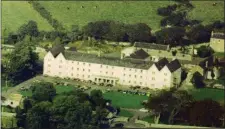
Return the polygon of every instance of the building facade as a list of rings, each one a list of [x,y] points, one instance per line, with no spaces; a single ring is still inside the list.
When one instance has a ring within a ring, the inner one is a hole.
[[[210,39],[210,47],[216,52],[224,52],[225,47],[224,46],[224,40],[225,36],[224,33],[213,33],[213,31]]]
[[[168,88],[179,85],[181,81],[181,66],[178,60],[174,60],[170,62],[165,58],[162,59],[157,62],[145,61],[141,63],[139,61],[135,62],[131,60],[109,59],[95,55],[81,53],[68,51],[64,51],[63,48],[54,48],[45,55],[44,60],[44,67],[43,74],[49,76],[65,78],[77,79],[94,82],[99,84],[112,85],[121,85],[136,86],[147,87],[153,89],[161,89]]]

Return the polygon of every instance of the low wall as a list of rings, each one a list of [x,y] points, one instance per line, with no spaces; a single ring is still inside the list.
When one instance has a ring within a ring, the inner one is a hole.
[[[145,126],[146,127],[150,127],[150,123],[149,123],[145,121],[135,119],[135,123],[137,124],[141,124]]]

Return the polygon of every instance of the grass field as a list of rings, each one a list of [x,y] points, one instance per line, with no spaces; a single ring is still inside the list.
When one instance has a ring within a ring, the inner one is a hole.
[[[157,11],[158,7],[162,7],[173,3],[175,2],[169,1],[150,1],[152,2],[144,1],[87,1],[75,1],[77,2],[71,1],[41,1],[40,3],[51,13],[54,18],[58,20],[63,24],[65,28],[70,29],[71,25],[76,25],[83,26],[90,22],[101,20],[112,20],[119,21],[130,24],[140,22],[148,24],[153,30],[155,30],[159,29],[160,21],[162,18],[161,16],[157,15]]]
[[[152,116],[148,116],[141,119],[142,120],[150,123],[154,123],[154,117]]]
[[[134,114],[129,111],[121,109],[120,114],[119,112],[119,116],[128,117],[132,117],[133,115]]]
[[[196,100],[202,100],[208,98],[210,98],[216,101],[222,102],[223,100],[224,102],[224,90],[220,89],[219,89],[204,88],[200,89],[194,89],[191,93]]]
[[[70,1],[43,1],[39,3],[41,3],[53,16],[53,17],[62,22],[64,26],[68,29],[70,29],[71,25],[76,25],[83,26],[92,21],[105,20],[114,20],[119,21],[130,24],[135,23],[142,22],[147,24],[155,31],[160,28],[160,20],[163,18],[157,14],[157,9],[160,7],[164,7],[175,2],[171,1],[87,1],[89,2],[82,1],[78,1],[74,2]],[[224,5],[223,1],[192,1],[195,8],[187,15],[191,19],[195,19],[203,21],[203,24],[207,24],[212,22],[216,20],[224,20]],[[215,6],[212,6],[214,2],[219,3]]]
[[[104,96],[107,100],[108,99],[112,100],[112,104],[115,106],[126,108],[130,108],[137,109],[144,107],[141,104],[141,103],[143,100],[147,100],[149,98],[146,96],[142,96],[129,94],[125,94],[118,92],[108,92],[104,94]]]
[[[2,13],[2,33],[6,36],[9,32],[13,32],[17,31],[19,27],[23,24],[29,23],[28,22],[29,20],[33,20],[37,22],[39,30],[44,30],[48,31],[49,30],[53,30],[53,28],[49,25],[47,21],[40,16],[38,12],[35,11],[27,1],[3,1],[2,3],[1,1]]]
[[[201,23],[206,24],[210,23],[216,20],[219,20],[224,21],[224,1],[217,1],[209,0],[207,1],[194,1],[190,2],[194,5],[195,8],[189,12],[188,17],[191,19],[195,19],[203,21],[203,22]],[[215,6],[213,6],[213,3],[217,3],[217,5]]]

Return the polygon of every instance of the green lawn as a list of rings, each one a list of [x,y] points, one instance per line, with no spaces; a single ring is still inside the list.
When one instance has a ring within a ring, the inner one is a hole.
[[[5,37],[9,32],[14,32],[18,30],[19,27],[23,24],[28,23],[29,20],[33,20],[37,22],[39,31],[40,30],[44,30],[48,31],[49,30],[53,30],[53,29],[44,18],[41,17],[38,12],[35,11],[27,1],[3,1],[1,2],[2,6],[2,31]]]
[[[223,100],[224,102],[224,90],[220,89],[203,88],[202,88],[200,89],[194,89],[191,93],[196,100],[202,100],[208,98],[210,98],[216,101],[222,102]]]
[[[224,58],[225,53],[219,52],[214,53],[215,56],[222,58]]]
[[[128,117],[132,117],[133,115],[134,114],[129,111],[121,109],[120,114],[119,112],[119,116]]]
[[[125,94],[118,92],[108,92],[104,94],[104,97],[107,99],[113,100],[112,101],[113,106],[116,106],[125,108],[129,108],[138,109],[144,107],[141,104],[141,103],[143,100],[147,100],[149,98],[146,96],[142,96],[129,94]]]
[[[69,92],[75,89],[75,87],[73,86],[61,86],[57,85],[59,86],[55,86],[56,90],[56,93],[59,94],[66,92]],[[31,90],[27,90],[29,91],[20,91],[20,94],[23,96],[32,96],[32,94]]]

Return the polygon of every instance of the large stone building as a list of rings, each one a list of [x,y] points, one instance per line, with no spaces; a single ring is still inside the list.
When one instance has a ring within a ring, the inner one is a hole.
[[[54,76],[64,78],[79,79],[94,82],[99,84],[121,85],[136,86],[147,87],[153,89],[159,89],[168,88],[179,85],[181,81],[181,66],[178,60],[176,59],[169,62],[166,58],[160,58],[157,62],[155,61],[148,60],[149,55],[142,50],[130,55],[137,58],[135,59],[122,59],[105,57],[96,55],[90,54],[81,53],[67,50],[65,51],[63,46],[55,46],[48,52],[44,58],[44,68],[43,75]]]
[[[213,31],[210,39],[210,47],[216,52],[224,52],[225,47],[224,46],[224,41],[225,37],[224,33],[215,33]]]

